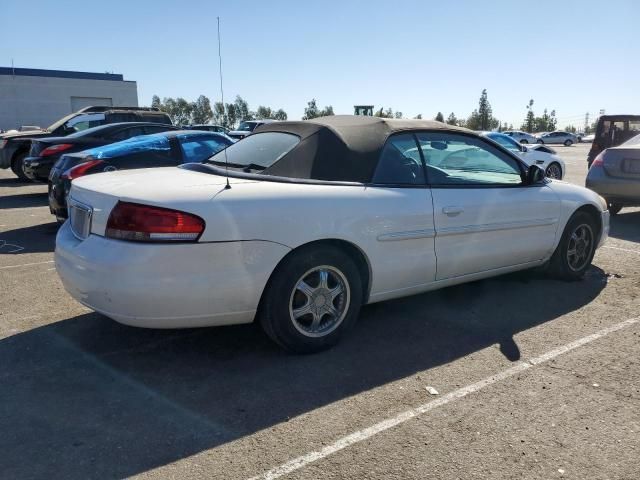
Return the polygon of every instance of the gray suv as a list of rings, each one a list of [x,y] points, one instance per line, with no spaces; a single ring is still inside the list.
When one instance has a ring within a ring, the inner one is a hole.
[[[10,168],[22,180],[29,181],[28,177],[24,174],[23,163],[29,152],[31,145],[31,138],[60,137],[105,124],[125,122],[149,122],[165,124],[172,124],[170,117],[165,113],[156,108],[134,107],[118,107],[90,106],[73,113],[59,120],[46,129],[42,130],[19,132],[0,134],[0,168]]]

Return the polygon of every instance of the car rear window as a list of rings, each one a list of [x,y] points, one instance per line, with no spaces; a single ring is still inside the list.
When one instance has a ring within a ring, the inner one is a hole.
[[[250,135],[211,157],[206,163],[210,163],[219,166],[223,166],[227,164],[232,167],[245,167],[251,165],[255,166],[257,170],[265,169],[271,166],[293,149],[300,141],[299,137],[293,134],[280,132],[266,132]]]

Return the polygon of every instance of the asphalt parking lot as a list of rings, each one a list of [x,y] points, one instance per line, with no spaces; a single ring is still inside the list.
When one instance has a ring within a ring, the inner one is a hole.
[[[10,171],[0,170],[0,478],[217,478],[226,479],[271,478],[304,479],[329,478],[406,479],[509,478],[640,479],[640,209],[625,209],[612,220],[611,236],[583,282],[567,283],[553,280],[538,272],[524,272],[365,307],[356,328],[336,349],[309,357],[284,354],[253,325],[201,330],[153,331],[122,326],[79,305],[66,294],[52,264],[57,226],[47,207],[46,185],[19,183]],[[588,144],[556,148],[567,164],[567,181],[584,185]]]

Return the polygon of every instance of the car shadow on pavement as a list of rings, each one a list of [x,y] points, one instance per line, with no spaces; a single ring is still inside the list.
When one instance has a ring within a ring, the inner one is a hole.
[[[330,351],[308,356],[287,355],[268,340],[255,325],[180,331],[146,330],[123,326],[93,312],[0,339],[0,453],[0,471],[9,478],[48,478],[53,471],[58,478],[72,479],[129,477],[252,434],[334,402],[444,364],[497,344],[510,361],[521,357],[513,335],[581,308],[593,300],[606,285],[606,274],[594,266],[583,282],[563,283],[529,271],[364,307],[358,323],[342,343]]]
[[[22,254],[39,252],[53,252],[55,249],[55,242],[56,234],[59,226],[56,222],[37,224],[37,225],[0,232],[0,255],[7,254]]]
[[[17,178],[0,178],[0,188],[3,187],[21,187],[37,185],[36,183],[30,182],[26,182],[21,180],[16,177]]]
[[[0,196],[0,210],[48,206],[49,205],[47,191],[42,193],[32,193],[13,195]]]
[[[610,218],[610,237],[637,243],[640,243],[640,210],[630,211],[624,209],[618,214]]]

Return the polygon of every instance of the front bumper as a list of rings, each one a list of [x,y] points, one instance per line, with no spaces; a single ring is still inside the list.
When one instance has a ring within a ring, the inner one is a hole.
[[[0,148],[0,168],[6,169],[11,166],[11,160],[13,155],[15,151],[15,147],[14,149],[9,142],[4,148]]]
[[[601,224],[602,228],[598,244],[596,248],[600,248],[604,244],[608,238],[610,230],[610,214],[608,210],[601,212]]]
[[[162,244],[154,244],[119,241],[91,234],[84,241],[74,237],[68,220],[60,229],[56,237],[55,265],[65,288],[75,299],[92,309],[122,323],[134,326],[152,328],[181,328],[248,323],[253,321],[262,292],[273,269],[290,249],[282,245],[263,241]]]

